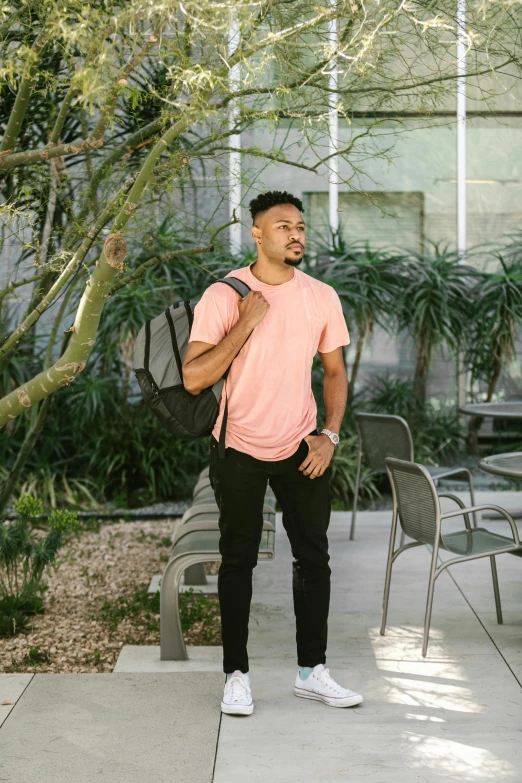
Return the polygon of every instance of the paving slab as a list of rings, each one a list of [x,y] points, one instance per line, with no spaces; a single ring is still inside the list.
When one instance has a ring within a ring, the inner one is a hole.
[[[210,672],[196,674],[187,672],[171,674],[37,674],[31,680],[22,697],[0,729],[0,780],[13,782],[34,781],[41,783],[91,783],[94,779],[111,783],[141,783],[151,781],[158,783],[211,783],[220,721],[219,707],[222,691],[223,675]]]
[[[123,645],[118,660],[113,671],[116,673],[127,672],[218,672],[223,673],[222,663],[223,655],[221,646],[187,646],[189,661],[160,661],[160,645]]]
[[[34,675],[33,674],[15,673],[12,674],[0,673],[0,726],[2,725],[18,700],[22,695]]]

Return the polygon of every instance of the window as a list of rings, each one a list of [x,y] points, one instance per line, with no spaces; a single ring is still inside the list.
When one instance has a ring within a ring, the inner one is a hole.
[[[424,196],[422,192],[373,192],[367,195],[358,193],[341,193],[339,195],[339,222],[345,241],[350,242],[369,241],[370,245],[377,248],[392,247],[422,251],[424,240]],[[305,193],[308,235],[310,242],[315,243],[320,236],[324,241],[328,236],[328,192]]]

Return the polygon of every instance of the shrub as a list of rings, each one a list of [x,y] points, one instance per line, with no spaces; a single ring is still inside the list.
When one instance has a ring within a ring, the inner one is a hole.
[[[53,511],[45,524],[43,506],[40,500],[26,494],[21,497],[14,506],[18,516],[12,521],[4,520],[0,527],[0,637],[13,635],[28,629],[28,616],[44,611],[41,595],[46,589],[43,579],[45,571],[52,565],[67,533],[76,528],[78,524],[77,516],[73,512],[62,510]],[[47,530],[44,535],[36,533],[38,528]]]

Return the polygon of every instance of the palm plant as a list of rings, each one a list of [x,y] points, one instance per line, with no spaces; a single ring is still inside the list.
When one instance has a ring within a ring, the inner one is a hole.
[[[375,325],[380,325],[387,333],[391,330],[396,309],[396,303],[402,288],[401,279],[402,269],[395,255],[389,251],[372,248],[368,241],[350,244],[344,241],[341,230],[332,235],[333,245],[331,249],[319,246],[320,250],[315,266],[309,265],[306,271],[310,274],[333,286],[340,298],[346,319],[351,328],[356,327],[357,338],[349,385],[349,401],[352,402],[364,344],[372,338]]]
[[[502,370],[514,356],[517,329],[522,325],[522,250],[520,244],[517,249],[514,245],[506,255],[496,254],[499,266],[495,272],[483,272],[472,293],[472,304],[475,316],[471,323],[465,356],[465,363],[471,374],[472,389],[477,380],[486,383],[486,395],[485,402],[490,402],[495,392]],[[483,421],[482,417],[473,417],[470,423],[468,433],[468,446],[473,454],[477,452],[477,433]]]
[[[404,287],[399,301],[398,316],[399,329],[406,331],[415,343],[417,355],[413,384],[414,405],[422,406],[426,398],[427,378],[432,357],[435,349],[445,342],[454,352],[458,350],[471,318],[470,303],[470,293],[471,283],[480,273],[472,267],[461,263],[458,253],[432,242],[433,251],[429,254],[410,251],[402,257]]]

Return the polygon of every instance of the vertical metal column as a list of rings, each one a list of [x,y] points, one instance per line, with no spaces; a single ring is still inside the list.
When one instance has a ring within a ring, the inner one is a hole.
[[[233,150],[229,154],[229,218],[232,219],[234,213],[241,220],[241,199],[242,195],[241,176],[241,152]],[[230,249],[233,255],[239,255],[242,247],[241,234],[241,222],[231,224],[229,229]],[[229,32],[229,42],[228,51],[230,57],[237,48],[240,40],[240,31],[237,13],[233,12],[233,16]],[[239,62],[229,70],[229,83],[230,91],[234,92],[239,89],[240,77],[240,67]],[[239,107],[235,101],[230,101],[228,114],[229,129],[233,129],[239,116]],[[241,149],[241,132],[230,135],[230,146],[239,150]]]
[[[457,21],[458,27],[457,50],[457,175],[457,248],[462,261],[464,261],[467,248],[466,227],[466,53],[467,49],[466,42],[466,7],[465,0],[458,0]]]
[[[467,247],[466,226],[466,50],[466,5],[465,0],[457,0],[457,249],[461,263],[465,263]],[[462,354],[456,358],[458,408],[466,404],[468,374],[462,371]]]
[[[339,165],[336,153],[338,149],[338,125],[337,92],[338,83],[337,62],[333,58],[329,73],[329,86],[331,91],[329,98],[329,153],[330,157],[328,162],[329,166],[329,224],[332,232],[337,232],[339,225],[338,202],[338,177]],[[331,48],[336,52],[338,39],[337,26],[337,19],[332,19],[329,23],[328,37]],[[330,0],[332,7],[335,7],[336,0]]]

